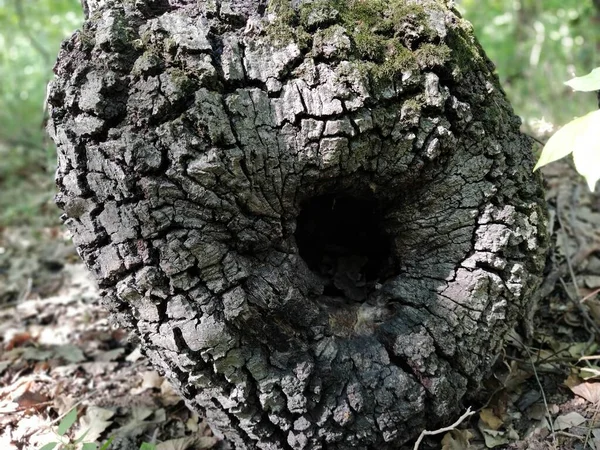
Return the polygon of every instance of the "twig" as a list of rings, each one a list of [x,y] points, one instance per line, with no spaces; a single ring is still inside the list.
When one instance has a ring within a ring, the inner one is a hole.
[[[532,139],[543,147],[547,144],[534,136],[528,133],[523,132],[521,133],[527,136]]]
[[[580,303],[582,303],[589,299],[595,295],[599,293],[600,293],[600,288],[597,289],[584,297],[580,300]]]
[[[569,299],[576,307],[586,323],[592,328],[595,335],[600,337],[600,327],[596,323],[594,319],[590,317],[584,305],[574,297],[570,293],[567,286],[562,277],[561,276],[560,281],[566,294]]]
[[[596,422],[596,418],[599,412],[600,404],[596,402],[595,407],[595,409],[592,417],[588,422],[589,426],[588,427],[583,446],[585,448],[587,445],[592,433],[593,424]]]
[[[454,423],[450,426],[431,431],[425,430],[422,431],[419,437],[415,443],[413,450],[418,450],[421,443],[425,436],[436,435],[441,433],[448,432],[454,429],[460,425],[465,419],[475,414],[475,411],[472,411],[470,406],[465,413]]]
[[[533,370],[534,376],[540,389],[543,401],[546,411],[548,424],[550,428],[554,447],[557,445],[556,440],[556,436],[552,421],[551,413],[550,413],[548,405],[547,400],[543,387],[539,378],[537,370],[533,362],[531,354],[528,347],[524,345],[524,349],[525,349],[530,359],[531,366]]]

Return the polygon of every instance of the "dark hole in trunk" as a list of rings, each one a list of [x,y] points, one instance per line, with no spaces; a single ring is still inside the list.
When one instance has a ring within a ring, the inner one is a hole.
[[[339,296],[358,301],[365,300],[369,285],[384,278],[390,267],[390,257],[391,243],[382,226],[383,222],[382,216],[376,200],[372,198],[361,198],[343,194],[334,195],[330,194],[312,198],[304,204],[298,217],[295,235],[300,255],[311,270],[324,277],[326,281],[323,294],[327,296]]]

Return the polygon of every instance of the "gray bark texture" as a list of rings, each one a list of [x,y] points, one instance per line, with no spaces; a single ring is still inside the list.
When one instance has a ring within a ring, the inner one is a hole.
[[[88,18],[81,29],[62,45],[49,95],[51,114],[49,130],[58,147],[57,200],[79,252],[102,289],[104,302],[117,320],[138,335],[154,365],[163,370],[191,407],[204,415],[227,447],[238,449],[397,449],[425,428],[445,425],[462,410],[461,399],[475,392],[500,351],[506,334],[527,311],[528,301],[540,280],[548,243],[541,181],[532,171],[531,142],[525,136],[468,24],[443,0],[338,0],[334,2],[225,0],[88,1]]]

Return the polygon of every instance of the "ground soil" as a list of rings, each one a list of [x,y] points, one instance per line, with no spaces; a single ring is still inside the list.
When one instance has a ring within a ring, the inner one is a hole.
[[[189,411],[170,386],[148,363],[135,342],[124,330],[114,327],[98,303],[98,291],[61,227],[39,229],[11,227],[0,229],[0,449],[36,449],[56,440],[60,419],[76,406],[80,420],[68,430],[63,439],[76,437],[88,429],[85,441],[103,442],[114,435],[114,448],[134,450],[143,442],[159,444],[159,449],[197,449],[214,447],[215,441],[202,418]],[[568,162],[557,162],[546,169],[546,188],[554,246],[546,268],[546,279],[534,301],[536,308],[532,318],[525,311],[521,325],[514,330],[478,396],[465,401],[464,410],[470,407],[475,412],[456,427],[421,443],[419,448],[468,449],[600,449],[600,368],[597,364],[600,352],[600,196],[591,194]]]

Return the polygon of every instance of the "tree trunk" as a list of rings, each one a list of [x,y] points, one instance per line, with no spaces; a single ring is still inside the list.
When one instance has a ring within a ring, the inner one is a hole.
[[[523,135],[489,62],[463,19],[442,0],[346,0],[326,1],[179,0],[109,1],[95,2],[81,31],[63,44],[49,96],[52,135],[59,149],[58,200],[81,256],[98,280],[107,308],[139,337],[154,364],[163,370],[192,408],[206,415],[215,432],[234,449],[395,449],[427,427],[446,423],[462,409],[461,398],[476,391],[539,282],[547,246],[544,203],[539,176],[532,174],[531,142]]]

